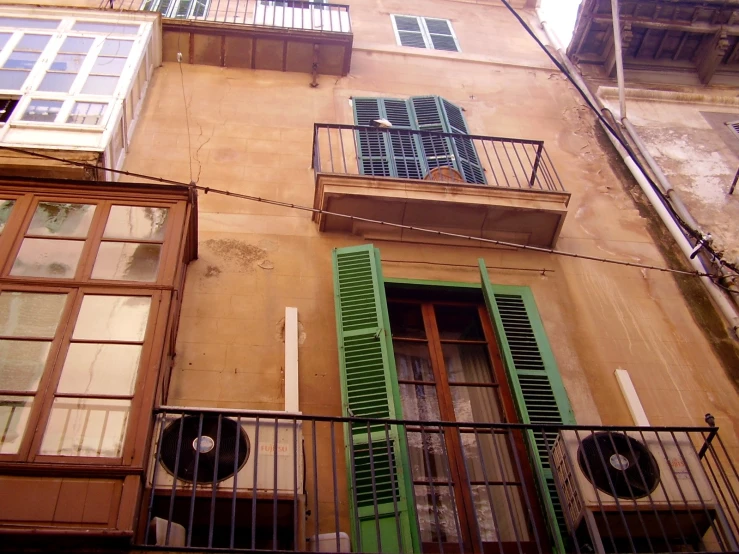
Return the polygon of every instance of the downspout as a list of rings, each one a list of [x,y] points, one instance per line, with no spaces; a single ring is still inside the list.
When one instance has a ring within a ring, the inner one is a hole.
[[[613,31],[615,55],[615,60],[617,72],[617,81],[619,94],[620,116],[622,120],[626,117],[626,109],[625,90],[623,65],[622,46],[619,13],[620,15],[618,0],[611,0]]]
[[[676,242],[693,269],[700,273],[705,273],[705,269],[699,260],[690,257],[693,247],[684,235],[640,168],[602,121],[599,121],[609,139],[625,163],[664,224]],[[726,297],[721,289],[707,276],[698,277],[703,283],[718,309],[729,323],[736,338],[739,328],[739,314],[736,306]],[[542,20],[541,25],[551,43],[559,55],[562,63],[593,105],[605,110],[601,102],[592,94],[578,71],[567,56],[559,42],[547,23]]]

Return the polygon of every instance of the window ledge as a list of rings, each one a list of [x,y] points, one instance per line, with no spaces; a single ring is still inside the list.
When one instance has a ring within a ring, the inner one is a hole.
[[[554,247],[564,221],[571,194],[566,192],[503,188],[489,186],[354,175],[341,175],[317,173],[314,208],[348,215],[484,238],[542,247]],[[314,218],[321,231],[352,233],[368,238],[421,242],[430,242],[432,236],[424,232],[402,229],[325,214],[315,214]],[[434,242],[470,245],[469,240],[435,236]]]

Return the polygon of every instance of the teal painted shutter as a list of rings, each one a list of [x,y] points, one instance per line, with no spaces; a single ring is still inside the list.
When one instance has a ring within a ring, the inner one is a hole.
[[[418,130],[440,132],[449,132],[445,124],[438,97],[432,96],[424,96],[420,97],[411,97],[408,103],[412,106]],[[421,137],[422,149],[427,167],[430,169],[447,166],[459,170],[454,154],[451,140],[446,137],[429,135]]]
[[[519,287],[491,285],[484,260],[479,259],[483,293],[494,325],[497,339],[521,422],[527,424],[556,424],[572,425],[576,423],[567,395],[532,294],[528,287]],[[546,443],[552,448],[558,433],[528,432],[527,437],[529,454],[538,480],[539,493],[548,518],[557,552],[565,553],[564,540],[567,536],[567,529],[549,461]]]
[[[333,262],[335,297],[343,410],[346,417],[402,418],[379,254],[371,245],[334,249]],[[395,426],[390,427],[390,448],[383,425],[372,426],[369,433],[366,424],[345,425],[345,440],[346,456],[349,478],[354,552],[412,552],[417,542],[412,503],[413,491],[404,437]],[[374,495],[371,470],[373,464],[375,473]],[[398,539],[398,525],[400,529],[400,545]],[[377,537],[378,524],[380,535],[379,543]]]
[[[392,176],[391,163],[388,144],[386,138],[382,132],[373,130],[357,130],[356,134],[359,169],[361,174],[375,176]],[[369,126],[373,120],[381,119],[381,104],[379,98],[353,98],[353,106],[356,125]]]
[[[360,156],[360,171],[364,174],[379,176],[389,176],[412,179],[422,179],[424,175],[420,153],[421,149],[417,135],[392,132],[362,130],[357,132],[358,148]],[[386,98],[355,98],[353,102],[356,125],[369,126],[375,120],[383,118],[391,122],[394,129],[413,129],[412,115],[406,101]]]
[[[452,141],[455,149],[459,168],[467,183],[486,184],[484,172],[475,148],[473,140],[459,137],[455,137]],[[440,105],[444,113],[449,133],[469,134],[468,128],[461,108],[441,98]]]

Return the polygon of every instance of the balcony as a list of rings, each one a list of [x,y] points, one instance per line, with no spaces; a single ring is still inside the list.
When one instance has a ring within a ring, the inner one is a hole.
[[[570,195],[565,189],[541,141],[390,128],[384,129],[349,125],[315,124],[313,149],[313,164],[316,182],[314,208],[333,213],[318,213],[314,217],[321,231],[357,234],[369,240],[380,239],[424,242],[428,240],[427,233],[343,217],[337,214],[496,240],[542,247],[551,247],[555,244],[565,218]],[[468,240],[437,236],[440,242],[469,245]]]
[[[348,5],[289,0],[171,0],[123,0],[122,5],[117,2],[113,5],[116,10],[148,10],[163,13],[163,61],[178,61],[178,52],[186,63],[230,67],[298,72],[333,75],[347,75],[350,69],[353,38]],[[112,4],[107,0],[101,0],[100,9],[110,8]]]
[[[694,428],[576,427],[372,419],[177,408],[159,409],[136,543],[143,548],[235,551],[240,550],[374,552],[551,552],[554,541],[566,552],[736,552],[739,538],[739,474],[715,427]],[[529,462],[535,450],[542,464]]]

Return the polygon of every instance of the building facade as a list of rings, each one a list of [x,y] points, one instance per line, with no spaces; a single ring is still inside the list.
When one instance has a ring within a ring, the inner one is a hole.
[[[300,550],[374,552],[581,552],[734,551],[737,547],[737,344],[725,322],[601,133],[592,110],[505,5],[496,0],[352,0],[348,5],[273,0],[138,2],[71,1],[41,8],[27,2],[0,6],[0,200],[0,497],[0,548],[91,550]],[[516,0],[511,6],[543,41],[533,2]]]

